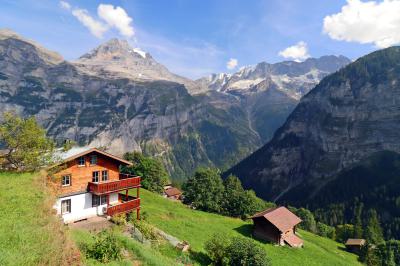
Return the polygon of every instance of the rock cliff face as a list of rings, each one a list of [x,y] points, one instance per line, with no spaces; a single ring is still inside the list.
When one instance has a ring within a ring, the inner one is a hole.
[[[184,178],[200,165],[221,167],[226,169],[253,151],[271,137],[273,130],[281,125],[297,103],[297,98],[288,96],[292,88],[298,89],[296,85],[279,86],[270,78],[261,73],[258,66],[242,75],[246,79],[261,79],[258,83],[251,86],[240,94],[215,88],[210,84],[198,81],[192,81],[174,74],[153,59],[150,54],[129,46],[127,42],[114,39],[107,42],[73,62],[67,62],[59,54],[47,50],[34,42],[25,39],[10,31],[0,29],[0,113],[7,111],[14,111],[23,116],[35,116],[38,120],[59,143],[69,138],[83,145],[107,147],[111,153],[122,154],[128,151],[139,150],[161,158],[172,175],[177,178]],[[287,75],[310,72],[308,70],[297,72],[288,65]],[[318,79],[317,75],[312,82],[316,83]]]
[[[268,199],[300,204],[310,202],[330,182],[335,179],[340,172],[351,167],[378,152],[385,151],[400,152],[400,110],[400,47],[393,47],[384,50],[378,51],[361,58],[335,73],[325,78],[302,99],[285,123],[275,134],[271,141],[228,171],[239,176],[246,187],[251,187],[261,196]]]
[[[147,54],[143,55],[133,52],[132,58],[125,57],[131,52],[124,42],[118,42],[113,49],[110,42],[73,63],[66,62],[58,54],[49,51],[9,31],[0,31],[0,112],[13,111],[24,116],[34,115],[38,120],[59,143],[69,138],[83,145],[107,147],[111,153],[122,154],[127,151],[138,150],[160,157],[175,178],[183,177],[200,165],[215,165],[221,167],[227,167],[255,149],[258,144],[258,138],[247,126],[246,114],[234,105],[228,105],[217,108],[209,104],[205,96],[191,96],[184,85],[173,80],[178,76],[170,73]],[[109,60],[122,61],[122,64],[110,63],[107,69],[100,66]],[[132,77],[141,68],[147,77],[140,78]],[[124,61],[128,66],[132,64],[132,71],[124,73]],[[159,73],[161,78],[157,79],[153,77]],[[120,59],[114,58],[121,53]]]

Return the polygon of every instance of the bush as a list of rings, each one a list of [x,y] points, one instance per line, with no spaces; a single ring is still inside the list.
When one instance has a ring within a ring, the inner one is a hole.
[[[154,226],[153,226],[145,221],[141,220],[133,220],[135,221],[131,221],[138,230],[143,234],[144,238],[148,239],[149,240],[158,240],[162,239],[160,235],[157,232]]]
[[[119,213],[121,214],[117,214],[113,216],[112,215],[111,221],[116,224],[119,225],[126,225],[127,223],[127,215],[124,213]]]
[[[270,265],[270,261],[269,261],[263,248],[256,244],[253,240],[241,237],[236,237],[232,239],[232,240],[227,250],[230,263],[230,265],[234,265],[257,266],[263,266]]]
[[[205,243],[205,249],[207,253],[214,265],[228,265],[229,263],[229,259],[227,256],[227,250],[230,244],[230,239],[224,234],[215,234],[214,236]]]
[[[266,266],[271,264],[263,248],[256,244],[253,240],[241,237],[234,237],[229,239],[224,235],[218,234],[213,236],[210,240],[206,242],[205,249],[213,264],[214,265],[227,265],[260,266]]]
[[[343,225],[338,225],[336,228],[336,241],[337,241],[341,243],[345,243],[346,242],[348,238],[353,238],[354,232],[354,226],[351,224],[345,224]]]
[[[326,237],[333,239],[335,239],[335,228],[333,227],[320,222],[317,222],[317,234],[321,236]]]
[[[121,247],[115,235],[111,230],[105,230],[92,237],[94,238],[94,242],[83,247],[84,252],[85,250],[86,257],[94,259],[104,263],[109,262],[113,260],[120,260],[122,256],[121,255]]]

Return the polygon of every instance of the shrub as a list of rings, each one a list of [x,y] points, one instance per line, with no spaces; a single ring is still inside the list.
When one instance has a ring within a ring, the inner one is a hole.
[[[91,244],[87,244],[83,248],[86,254],[86,257],[94,259],[104,263],[109,262],[113,260],[120,260],[122,256],[121,255],[121,247],[115,235],[111,230],[105,230],[92,237],[95,239]]]
[[[241,237],[236,237],[231,240],[231,244],[228,246],[227,252],[229,259],[230,265],[256,266],[263,266],[270,265],[270,261],[269,261],[263,248],[256,244],[253,240]]]
[[[149,240],[158,240],[162,239],[160,235],[157,232],[154,226],[153,226],[145,221],[141,220],[133,220],[135,221],[131,221],[138,230],[143,234],[144,238],[148,239]]]
[[[341,224],[336,227],[336,241],[340,242],[341,243],[345,243],[347,239],[352,238],[353,238],[354,232],[354,225],[350,224]]]
[[[335,239],[335,228],[333,227],[320,222],[317,222],[317,234],[321,236],[326,237],[333,239]]]
[[[205,245],[205,249],[208,255],[211,260],[213,265],[228,265],[259,266],[263,266],[270,265],[270,262],[263,248],[256,244],[253,240],[241,237],[228,238],[222,234],[217,234],[207,241]]]
[[[215,234],[214,236],[205,243],[205,249],[212,262],[216,265],[225,265],[229,264],[229,259],[227,256],[227,248],[229,247],[230,243],[230,239],[224,234]]]
[[[113,216],[112,215],[111,221],[116,224],[119,225],[126,225],[127,223],[127,215],[124,213],[119,213],[121,214],[117,214]]]

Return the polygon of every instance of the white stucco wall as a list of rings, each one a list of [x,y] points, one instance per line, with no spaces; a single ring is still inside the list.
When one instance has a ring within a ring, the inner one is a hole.
[[[66,214],[62,215],[62,217],[65,223],[68,223],[88,218],[99,215],[103,215],[103,209],[107,206],[106,204],[95,207],[92,207],[92,193],[83,193],[81,194],[58,198],[54,207],[57,211],[57,215],[61,215],[61,201],[64,200],[71,199],[71,213]],[[110,196],[110,204],[114,203],[118,201],[118,193],[111,193]]]

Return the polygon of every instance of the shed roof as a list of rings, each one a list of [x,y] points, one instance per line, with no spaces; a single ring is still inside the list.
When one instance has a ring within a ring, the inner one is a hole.
[[[282,207],[271,208],[258,213],[252,216],[251,219],[259,218],[262,217],[269,221],[270,222],[277,228],[282,232],[285,232],[301,222],[302,220],[297,216],[290,211],[285,207],[281,206]]]
[[[366,241],[365,239],[351,239],[351,238],[347,240],[345,244],[347,246],[361,246],[365,245]]]
[[[174,187],[172,187],[167,189],[166,188],[165,192],[168,197],[180,195],[183,193],[178,189]]]
[[[128,161],[116,156],[106,152],[100,150],[96,148],[72,148],[72,149],[66,152],[59,155],[60,156],[62,160],[59,164],[71,161],[85,155],[89,154],[93,152],[104,155],[105,156],[120,162],[121,163],[127,165],[132,165],[132,163]]]

